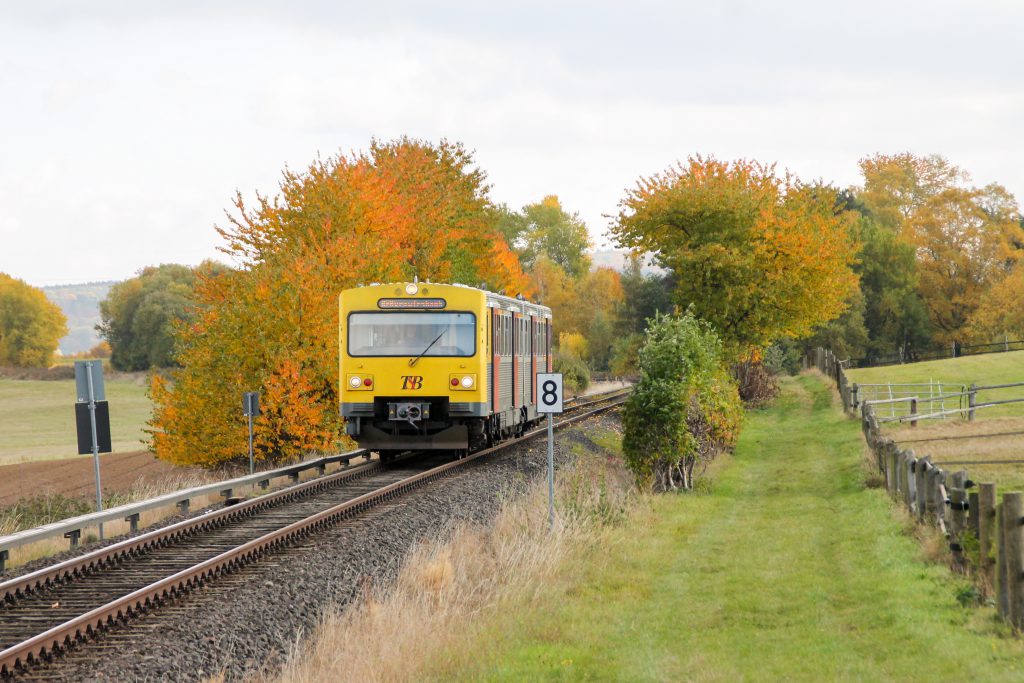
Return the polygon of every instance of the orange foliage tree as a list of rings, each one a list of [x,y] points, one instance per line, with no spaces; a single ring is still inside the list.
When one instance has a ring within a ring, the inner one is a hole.
[[[581,334],[586,340],[587,353],[580,355],[591,370],[608,371],[612,347],[617,337],[615,326],[624,297],[620,274],[611,268],[601,267],[589,270],[576,279],[553,261],[542,254],[534,263],[530,274],[533,290],[537,293],[539,300],[552,309],[555,339],[561,339],[564,333]]]
[[[612,229],[620,244],[638,251],[655,253],[658,261],[676,274],[678,302],[697,316],[713,324],[732,354],[748,354],[781,337],[801,338],[820,325],[841,315],[859,283],[851,268],[857,248],[852,233],[853,215],[836,211],[836,192],[829,187],[803,184],[791,176],[777,177],[773,167],[742,160],[731,163],[697,157],[639,182],[620,204],[622,209]]]
[[[180,371],[154,377],[150,388],[155,407],[150,430],[152,447],[160,458],[179,463],[214,465],[241,457],[247,448],[247,423],[241,412],[241,394],[246,391],[261,390],[261,414],[255,423],[255,450],[260,461],[276,462],[344,446],[337,401],[338,351],[338,292],[357,283],[422,279],[478,285],[512,292],[533,293],[516,257],[497,231],[484,173],[474,166],[472,155],[460,145],[443,141],[437,145],[404,138],[390,142],[373,142],[367,152],[315,161],[305,172],[284,171],[278,197],[259,196],[252,208],[238,195],[227,227],[217,229],[227,244],[221,249],[241,265],[239,269],[203,277],[196,287],[197,310],[192,322],[177,329]]]

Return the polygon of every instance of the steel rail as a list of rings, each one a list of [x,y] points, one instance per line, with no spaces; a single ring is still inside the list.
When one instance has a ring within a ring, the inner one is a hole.
[[[307,494],[381,471],[383,467],[379,462],[373,461],[217,510],[148,532],[0,583],[0,601],[11,601],[30,592],[85,576],[95,570],[112,565],[125,558],[234,521],[275,506],[280,503],[300,498]]]
[[[440,478],[485,456],[546,433],[546,428],[539,428],[523,434],[520,438],[508,441],[406,478],[327,509],[262,536],[115,600],[6,649],[0,653],[0,673],[7,675],[36,663],[64,647],[68,647],[93,635],[106,626],[125,620],[129,617],[225,573],[230,572],[258,559],[272,550],[292,543],[320,530],[427,483]],[[555,427],[562,428],[625,403],[622,399],[560,421]]]
[[[12,533],[6,536],[0,536],[0,571],[9,556],[11,550],[60,535],[67,537],[72,533],[80,534],[83,529],[109,522],[130,521],[138,518],[141,513],[154,509],[175,506],[186,510],[193,499],[216,493],[228,496],[232,490],[251,485],[267,488],[272,480],[287,477],[297,480],[301,473],[315,468],[322,475],[328,464],[343,463],[347,466],[353,458],[362,457],[369,459],[369,452],[363,449],[324,457],[267,471],[189,488],[95,512]]]
[[[211,511],[199,517],[194,517],[154,530],[0,583],[0,601],[10,601],[27,593],[76,578],[81,578],[95,570],[111,565],[129,556],[171,543],[198,532],[202,532],[250,514],[256,513],[282,502],[296,499],[303,494],[314,492],[357,477],[370,475],[382,470],[380,462],[369,462],[249,500],[221,510]],[[629,392],[628,388],[592,396],[588,401],[571,406],[571,410],[613,399]],[[360,454],[364,451],[353,451],[350,455]]]

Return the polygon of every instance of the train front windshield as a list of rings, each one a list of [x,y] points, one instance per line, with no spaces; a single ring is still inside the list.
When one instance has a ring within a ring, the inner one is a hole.
[[[387,356],[470,357],[476,354],[476,322],[474,313],[464,312],[354,312],[348,316],[347,348],[349,356],[358,357]]]

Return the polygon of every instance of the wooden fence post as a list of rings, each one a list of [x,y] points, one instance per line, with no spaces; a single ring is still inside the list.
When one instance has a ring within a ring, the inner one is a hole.
[[[859,397],[859,384],[855,382],[852,386],[851,392],[852,404],[853,410],[856,411],[860,404]]]
[[[899,493],[899,469],[898,448],[894,442],[887,454],[887,476],[888,492],[893,499],[898,499]]]
[[[968,408],[969,406],[968,417],[968,421],[974,421],[975,415],[976,393],[976,383],[971,383],[968,396]]]
[[[908,462],[908,496],[906,500],[908,508],[908,512],[912,515],[916,516],[917,487],[918,475],[917,477],[918,461],[914,455],[913,451],[910,451]]]
[[[981,570],[988,579],[990,584],[994,584],[995,580],[993,573],[994,563],[991,557],[996,538],[995,519],[996,497],[996,485],[992,483],[981,483],[979,489],[979,496],[977,516],[979,523],[979,531],[978,535]]]
[[[1009,601],[1007,583],[1007,570],[1006,536],[1004,532],[1004,508],[1003,503],[999,503],[996,508],[996,520],[997,548],[996,581],[997,603],[999,614],[1006,620],[1009,616]]]
[[[928,456],[917,460],[915,473],[917,506],[916,507],[917,517],[921,522],[925,519],[927,495],[927,473],[929,462],[929,457]]]
[[[963,487],[966,480],[966,471],[958,471],[950,477],[951,486],[948,490],[950,511],[949,519],[950,545],[954,567],[958,571],[964,571],[966,566],[963,547],[963,534],[965,527],[967,492]]]
[[[978,515],[979,511],[979,501],[980,499],[978,491],[968,491],[968,498],[967,523],[975,538],[978,539],[980,535],[980,527]]]
[[[1019,492],[1010,492],[1003,495],[1003,526],[1006,549],[1006,578],[1009,620],[1014,629],[1019,629],[1021,625],[1022,603],[1021,579],[1024,572],[1024,559],[1021,554],[1024,547],[1022,536],[1022,518],[1024,518],[1024,496]]]
[[[939,516],[940,518],[944,510],[944,500],[940,501],[939,488],[939,484],[944,480],[944,472],[939,468],[934,466],[927,469],[925,488],[926,486],[925,512],[933,515],[932,521],[936,523]]]
[[[909,452],[901,452],[900,480],[901,496],[905,504],[912,500],[911,495],[911,483],[912,477],[910,476],[911,466],[911,461],[914,455]]]
[[[911,416],[917,416],[917,397],[912,397],[910,403],[910,412]],[[917,420],[913,418],[910,422],[912,428],[917,428]]]

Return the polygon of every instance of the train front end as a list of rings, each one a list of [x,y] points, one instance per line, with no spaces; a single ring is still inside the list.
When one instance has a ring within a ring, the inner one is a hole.
[[[377,451],[385,458],[403,450],[441,450],[466,451],[482,440],[489,407],[487,400],[486,301],[484,291],[464,286],[414,282],[360,287],[342,292],[340,299],[340,380],[341,414],[346,420],[346,431],[362,448]]]

